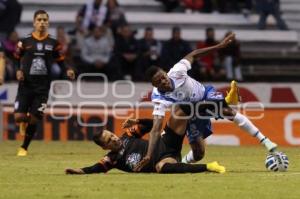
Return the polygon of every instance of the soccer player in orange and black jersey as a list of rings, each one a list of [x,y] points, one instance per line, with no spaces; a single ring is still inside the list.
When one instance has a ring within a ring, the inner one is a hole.
[[[123,135],[120,138],[111,132],[106,130],[94,136],[95,143],[106,150],[110,150],[110,152],[103,157],[99,162],[92,166],[76,169],[69,168],[65,170],[66,174],[84,174],[101,173],[106,172],[114,168],[127,172],[133,172],[135,167],[139,162],[147,153],[148,141],[141,139],[144,135],[152,129],[153,121],[152,119],[130,119],[125,122]],[[180,163],[182,145],[185,131],[178,133],[174,131],[177,127],[174,128],[174,123],[166,126],[153,153],[154,154],[149,163],[138,172],[151,173],[151,172],[168,173],[196,173],[208,171],[220,173],[225,173],[225,168],[216,162],[205,164],[190,164]]]
[[[49,22],[49,16],[47,12],[43,10],[39,10],[34,13],[33,21],[34,31],[27,37],[18,42],[17,51],[15,55],[18,68],[16,75],[19,84],[18,91],[15,103],[15,121],[20,124],[20,133],[25,134],[24,142],[18,152],[18,156],[27,156],[27,149],[36,130],[36,125],[38,121],[42,119],[43,113],[46,107],[51,81],[51,73],[50,73],[52,65],[55,61],[61,67],[62,71],[66,73],[67,77],[72,80],[75,78],[75,73],[71,68],[67,69],[64,63],[64,55],[61,53],[62,47],[57,40],[49,36],[48,32]]]

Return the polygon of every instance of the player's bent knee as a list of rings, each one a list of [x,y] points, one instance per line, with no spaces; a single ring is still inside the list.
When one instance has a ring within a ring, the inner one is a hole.
[[[39,117],[38,115],[38,117],[34,115],[32,115],[31,114],[29,123],[31,124],[35,124],[43,118],[41,117]]]
[[[99,146],[103,146],[101,144],[101,140],[100,140],[102,133],[103,132],[98,132],[100,133],[96,133],[93,135],[93,139],[94,143],[98,145]]]
[[[195,161],[199,161],[204,158],[205,154],[205,148],[203,147],[198,147],[194,149],[193,150],[193,156]]]
[[[15,113],[14,116],[15,122],[18,123],[23,122],[27,122],[28,120],[28,116],[24,113]]]
[[[156,164],[156,171],[157,173],[161,173],[162,167],[163,169],[164,164],[166,164],[166,162],[160,162]]]
[[[176,161],[174,158],[168,157],[170,158],[166,158],[157,163],[155,167],[156,168],[156,172],[159,173],[161,173],[163,167],[166,163],[170,163],[172,164],[177,163],[177,159]]]

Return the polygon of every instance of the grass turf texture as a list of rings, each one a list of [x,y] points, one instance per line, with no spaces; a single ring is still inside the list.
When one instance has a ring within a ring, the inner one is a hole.
[[[46,143],[36,141],[32,143],[28,157],[16,157],[16,150],[20,143],[18,142],[0,142],[0,198],[7,199],[15,198],[17,199],[28,198],[33,199],[37,198],[50,199],[56,198],[121,199],[131,199],[164,198],[181,199],[186,198],[191,199],[195,198],[224,199],[240,198],[271,199],[287,199],[300,199],[300,154],[298,148],[281,148],[281,151],[286,152],[290,160],[289,172],[276,173],[267,171],[264,166],[264,162],[266,153],[263,147],[227,147],[207,146],[206,158],[202,162],[212,161],[216,160],[227,168],[227,173],[223,174],[208,173],[196,174],[170,174],[166,175],[158,174],[132,174],[120,172],[116,170],[112,170],[107,174],[101,174],[74,176],[64,175],[64,169],[68,167],[80,167],[92,165],[98,161],[105,153],[91,142],[52,142]],[[185,147],[183,152],[187,152],[189,148]]]

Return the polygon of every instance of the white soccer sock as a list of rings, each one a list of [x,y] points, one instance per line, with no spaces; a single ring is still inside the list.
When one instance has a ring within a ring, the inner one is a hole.
[[[237,113],[234,118],[233,120],[235,124],[237,124],[241,129],[245,131],[252,136],[257,138],[260,142],[262,142],[267,139],[266,138],[252,122],[245,116],[239,113]]]
[[[188,153],[188,154],[185,155],[182,159],[182,163],[195,163],[196,161],[194,159],[193,152],[191,149]]]

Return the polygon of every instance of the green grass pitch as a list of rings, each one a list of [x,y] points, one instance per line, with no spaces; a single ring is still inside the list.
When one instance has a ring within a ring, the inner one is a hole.
[[[55,199],[59,198],[68,199],[135,199],[186,199],[233,199],[237,198],[250,199],[300,199],[300,150],[296,148],[279,148],[286,153],[290,160],[290,166],[288,172],[275,173],[266,171],[264,164],[266,153],[263,147],[230,147],[208,146],[205,159],[201,162],[212,161],[216,160],[227,168],[227,172],[223,174],[208,173],[196,174],[171,174],[167,175],[157,174],[130,174],[113,170],[106,174],[100,174],[76,176],[68,176],[64,174],[64,169],[68,167],[80,167],[92,165],[106,153],[91,142],[49,142],[49,143],[34,141],[27,157],[16,157],[16,151],[20,143],[8,141],[0,143],[0,199],[7,199]],[[189,149],[185,146],[184,153]]]

